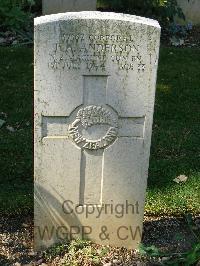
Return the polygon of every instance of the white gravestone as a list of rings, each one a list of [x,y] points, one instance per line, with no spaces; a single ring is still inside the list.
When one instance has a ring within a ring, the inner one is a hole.
[[[86,238],[98,243],[131,248],[136,248],[141,239],[145,194],[147,181],[153,114],[159,47],[160,27],[156,21],[140,17],[111,13],[89,12],[59,14],[35,18],[35,164],[35,248],[39,249],[47,247],[57,242],[79,238]]]
[[[60,13],[68,12],[73,11],[95,11],[96,9],[96,1],[98,0],[43,0],[42,3],[42,10],[44,15]]]

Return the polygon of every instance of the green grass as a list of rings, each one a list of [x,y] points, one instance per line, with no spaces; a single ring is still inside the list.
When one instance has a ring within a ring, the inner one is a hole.
[[[32,139],[32,116],[33,74],[33,62],[32,49],[24,48],[0,48],[0,55],[1,60],[0,71],[0,118],[6,120],[6,124],[0,129],[0,210],[4,213],[13,213],[26,212],[32,210],[33,204],[33,185],[32,162],[33,158]],[[11,126],[17,131],[11,132],[6,129],[7,126]],[[6,114],[7,118],[5,116],[2,112]]]
[[[160,215],[164,214],[173,215],[177,215],[189,212],[194,213],[199,213],[200,207],[200,147],[199,143],[200,127],[200,110],[199,106],[200,100],[200,50],[196,49],[189,49],[166,48],[162,47],[160,57],[155,109],[151,154],[148,184],[146,210],[146,214],[151,215]],[[32,212],[33,204],[33,176],[32,125],[33,65],[32,48],[0,48],[1,61],[0,70],[0,119],[6,120],[6,122],[0,130],[0,211],[3,214],[9,213],[10,214]],[[177,184],[172,180],[180,174],[184,174],[188,176],[187,182],[183,184]],[[13,127],[16,131],[10,133],[6,128],[8,125]],[[3,114],[1,112],[6,113],[8,118]]]
[[[146,210],[146,214],[179,214],[187,212],[197,213],[200,209],[200,147],[199,143],[200,127],[200,50],[187,48],[181,49],[173,48],[162,48],[161,50],[159,66],[154,119],[151,153],[148,186],[148,192]],[[181,174],[185,174],[189,178],[185,184],[177,184],[172,180]]]

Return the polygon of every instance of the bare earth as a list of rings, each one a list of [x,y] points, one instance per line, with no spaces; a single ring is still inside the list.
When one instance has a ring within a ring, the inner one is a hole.
[[[33,248],[33,217],[29,216],[30,217],[8,217],[0,218],[0,266],[9,266],[13,265],[18,266],[23,265],[30,266],[43,265],[41,266],[50,265],[48,266],[57,265],[65,265],[63,263],[65,256],[57,257],[51,261],[45,261],[43,253],[34,253]],[[189,250],[194,242],[194,237],[184,218],[163,217],[157,218],[149,217],[145,217],[144,227],[143,242],[144,246],[149,246],[154,245],[162,251],[167,252],[180,253]],[[135,265],[163,265],[164,259],[166,258],[159,258],[153,259],[142,257],[134,251],[127,251],[126,249],[116,248],[112,248],[108,255],[103,258],[100,265],[110,266],[119,265],[124,265],[128,266]],[[197,227],[200,228],[200,216],[193,219]],[[79,265],[91,265],[83,263]]]

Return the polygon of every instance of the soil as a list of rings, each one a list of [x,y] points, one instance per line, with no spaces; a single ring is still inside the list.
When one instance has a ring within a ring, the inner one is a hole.
[[[65,255],[61,257],[57,257],[50,261],[45,261],[44,253],[35,253],[33,249],[33,219],[32,215],[27,217],[0,217],[0,266],[45,266],[45,265],[52,266],[56,266],[63,265],[62,262]],[[145,217],[144,223],[143,244],[146,246],[150,246],[155,245],[160,251],[174,253],[178,254],[189,250],[195,241],[195,237],[192,233],[189,226],[184,218],[164,217],[154,218],[156,217]],[[124,265],[122,266],[141,265],[163,265],[164,261],[167,257],[157,257],[156,259],[151,257],[143,257],[134,251],[124,249],[122,248],[111,248],[111,253],[102,259],[101,265],[105,266]],[[194,218],[195,225],[200,229],[200,216]],[[88,264],[80,264],[83,265],[90,265]]]

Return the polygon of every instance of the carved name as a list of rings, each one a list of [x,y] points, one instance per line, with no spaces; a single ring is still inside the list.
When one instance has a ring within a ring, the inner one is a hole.
[[[142,56],[140,52],[139,46],[135,44],[134,40],[134,36],[110,35],[95,35],[77,34],[73,33],[69,34],[62,33],[60,39],[60,43],[54,43],[53,48],[49,55],[50,55],[50,59],[48,64],[49,68],[54,70],[58,69],[77,70],[83,67],[88,70],[102,71],[106,71],[106,60],[110,57],[111,62],[117,65],[119,71],[124,71],[135,70],[141,73],[145,71],[145,60]]]

